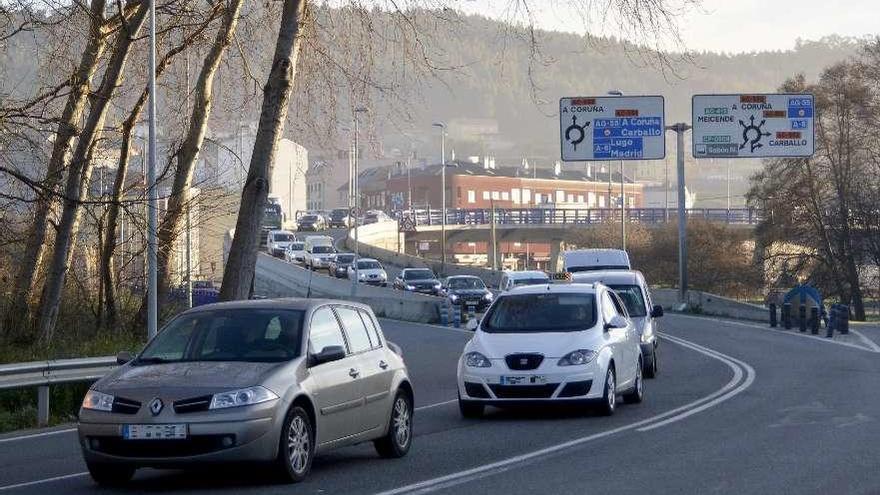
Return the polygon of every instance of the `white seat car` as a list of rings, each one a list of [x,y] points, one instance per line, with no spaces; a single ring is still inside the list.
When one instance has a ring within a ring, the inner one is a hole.
[[[572,282],[579,283],[592,283],[599,282],[604,284],[616,292],[623,302],[625,306],[630,319],[639,333],[641,350],[643,357],[644,375],[649,378],[655,378],[659,370],[659,340],[656,335],[659,330],[659,318],[663,316],[663,307],[653,304],[649,288],[643,275],[640,271],[632,270],[610,270],[602,271],[581,272],[572,274]]]
[[[348,266],[348,278],[354,281],[356,277],[358,282],[385,287],[387,286],[387,273],[384,269],[379,261],[369,258],[359,258],[356,262]]]
[[[499,283],[498,290],[502,292],[507,291],[519,286],[546,284],[551,283],[549,276],[544,271],[531,270],[527,271],[512,271],[504,272]]]
[[[305,254],[304,247],[304,242],[297,241],[290,244],[285,252],[285,260],[290,263],[303,263]]]
[[[521,287],[501,294],[479,323],[473,319],[467,325],[475,330],[475,335],[466,345],[459,362],[457,375],[460,411],[464,417],[480,417],[486,405],[503,406],[537,403],[596,404],[604,415],[614,414],[619,393],[628,402],[641,402],[643,395],[642,366],[638,334],[627,316],[625,308],[616,293],[602,284],[558,284]]]

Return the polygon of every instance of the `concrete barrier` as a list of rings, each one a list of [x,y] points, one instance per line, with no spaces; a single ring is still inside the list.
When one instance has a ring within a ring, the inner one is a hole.
[[[743,302],[709,293],[691,290],[687,295],[687,307],[690,312],[715,316],[720,316],[738,319],[766,322],[768,318],[768,313],[766,308],[762,306]],[[671,310],[676,309],[680,304],[677,289],[652,289],[651,292],[654,303]]]
[[[352,296],[351,282],[347,279],[336,279],[260,253],[257,260],[255,283],[255,294],[273,298],[284,297],[306,297],[340,299],[356,301],[369,305],[378,316],[407,321],[426,323],[434,323],[439,321],[439,310],[444,298],[358,284],[356,295]]]
[[[497,287],[503,272],[482,268],[458,265],[450,262],[446,262],[445,273],[441,273],[442,263],[438,261],[421,258],[396,251],[398,234],[396,222],[386,221],[358,227],[359,254],[363,257],[369,257],[399,266],[408,267],[429,268],[441,276],[468,275],[479,276],[489,287]],[[354,233],[352,229],[346,241],[346,245],[349,250],[354,250]],[[404,239],[401,239],[401,247]]]

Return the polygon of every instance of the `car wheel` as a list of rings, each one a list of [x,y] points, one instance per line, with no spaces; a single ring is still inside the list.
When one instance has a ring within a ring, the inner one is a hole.
[[[314,432],[309,416],[301,406],[294,406],[288,411],[280,437],[278,459],[279,470],[285,480],[294,483],[302,481],[310,471],[314,454]]]
[[[90,462],[86,462],[87,468],[92,478],[97,484],[105,486],[119,486],[124,484],[131,480],[135,472],[136,468],[122,464],[115,464]]]
[[[603,397],[599,407],[600,414],[607,416],[613,415],[616,409],[616,378],[613,366],[609,366],[606,374]]]
[[[388,458],[399,458],[405,456],[408,452],[412,444],[412,424],[413,412],[412,401],[408,394],[403,390],[398,390],[393,403],[389,422],[388,431],[385,436],[374,441],[374,445],[376,450],[381,457]]]
[[[463,417],[469,419],[476,419],[482,417],[484,412],[485,406],[482,404],[471,401],[462,400],[459,393],[458,401],[460,412]]]
[[[632,389],[623,396],[625,402],[630,404],[639,403],[643,401],[644,392],[643,387],[643,364],[640,357],[636,369],[637,371],[634,385],[633,385]]]
[[[651,355],[651,359],[649,365],[645,367],[645,372],[644,374],[646,378],[655,378],[659,372],[658,361],[658,351],[655,347]]]

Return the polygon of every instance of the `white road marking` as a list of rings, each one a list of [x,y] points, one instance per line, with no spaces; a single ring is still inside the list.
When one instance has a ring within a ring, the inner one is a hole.
[[[880,346],[866,338],[858,332],[850,328],[850,332],[867,341],[868,347],[862,346],[848,342],[843,342],[816,335],[800,333],[799,331],[793,332],[778,328],[775,329],[768,326],[725,319],[681,314],[677,313],[673,316],[678,317],[696,319],[739,326],[766,331],[769,330],[776,330],[772,335],[785,335],[810,339],[820,342],[842,346],[869,352],[880,353]]]
[[[377,495],[419,494],[428,493],[458,485],[506,471],[519,464],[539,459],[596,440],[629,430],[647,431],[651,425],[659,420],[665,425],[685,418],[693,414],[691,411],[699,412],[729,399],[745,390],[754,380],[754,371],[752,367],[734,358],[683,339],[673,338],[663,334],[671,342],[682,345],[690,349],[721,361],[733,370],[734,376],[724,387],[702,398],[685,405],[640,421],[572,440],[566,442],[480,466],[382,492]]]
[[[37,433],[27,434],[16,436],[9,437],[0,439],[0,444],[15,441],[31,439],[40,437],[49,436],[67,433],[76,431],[76,428],[64,428],[66,429],[61,429]]]
[[[880,352],[880,346],[875,342],[867,337],[859,331],[851,327],[850,332],[855,335],[863,342],[875,352]]]
[[[44,479],[14,484],[12,485],[0,486],[0,492],[41,484],[78,477],[85,476],[89,474],[88,472],[81,472],[72,474],[52,477]],[[438,407],[458,402],[457,399],[444,401],[430,404],[414,408],[415,411],[419,411]],[[24,439],[60,433],[76,431],[76,427],[68,429],[23,436],[14,438],[15,439]],[[13,439],[4,439],[8,441]]]
[[[88,472],[81,472],[79,473],[69,474],[45,479],[8,485],[0,487],[0,491],[5,491],[51,482],[64,480],[79,477],[85,476],[89,474]]]

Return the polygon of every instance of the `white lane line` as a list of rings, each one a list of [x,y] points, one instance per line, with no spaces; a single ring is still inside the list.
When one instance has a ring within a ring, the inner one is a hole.
[[[861,332],[855,329],[850,328],[850,332],[855,335],[863,342],[875,352],[880,352],[880,346],[875,342],[867,337]]]
[[[81,472],[79,473],[69,474],[45,479],[15,484],[12,485],[0,486],[0,491],[5,491],[17,489],[55,481],[59,481],[74,478],[85,476],[89,474],[88,472]]]
[[[719,360],[733,370],[735,376],[724,387],[702,398],[685,405],[640,421],[572,440],[559,444],[469,469],[385,491],[376,495],[420,494],[433,492],[504,472],[519,464],[532,461],[615,434],[644,427],[665,418],[665,424],[677,421],[691,415],[690,411],[699,407],[701,412],[707,408],[701,406],[709,403],[713,406],[744,391],[754,381],[754,370],[749,366],[744,370],[736,363],[741,361],[721,353],[703,347],[683,339],[674,338],[669,341],[677,344],[688,343],[687,348]],[[744,372],[748,375],[746,387],[740,387]]]
[[[785,335],[795,337],[810,339],[828,344],[832,344],[860,350],[868,352],[880,353],[880,347],[874,343],[868,344],[870,347],[862,346],[848,342],[843,342],[823,337],[816,335],[799,333],[799,331],[793,332],[777,328],[775,329],[768,326],[723,319],[681,314],[676,313],[669,316],[671,316],[708,321],[716,323],[721,323],[739,326],[766,331],[769,330],[776,330],[771,335]],[[851,328],[849,332],[859,335],[861,334]]]
[[[4,486],[0,486],[0,492],[57,481],[88,475],[88,472],[81,472],[72,474],[59,476]],[[450,404],[457,403],[457,399],[444,401],[430,404],[414,408],[415,411],[425,410]],[[30,438],[36,436],[41,436],[49,434],[68,432],[72,431],[76,431],[76,427],[71,429],[61,430],[26,436],[27,437],[17,437],[17,439]]]
[[[0,439],[0,444],[15,441],[31,439],[40,437],[49,436],[67,433],[76,431],[76,428],[66,428],[64,429],[54,430],[50,431],[30,434],[27,434],[5,438]]]

